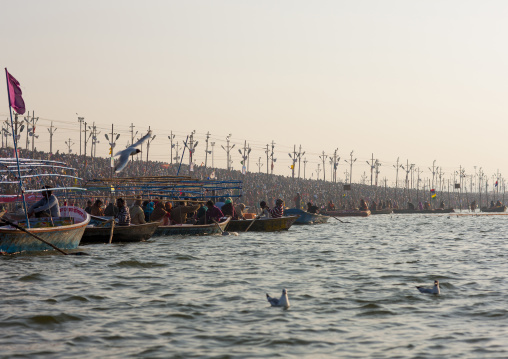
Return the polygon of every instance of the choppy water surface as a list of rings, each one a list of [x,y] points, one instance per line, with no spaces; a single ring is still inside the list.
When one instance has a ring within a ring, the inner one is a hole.
[[[508,216],[469,217],[420,215],[380,215],[367,218],[343,218],[344,224],[330,218],[330,224],[293,227],[285,233],[249,233],[236,236],[188,237],[166,237],[147,242],[121,245],[94,245],[83,247],[92,256],[30,255],[5,256],[0,258],[0,356],[5,357],[104,357],[205,358],[286,357],[467,358],[508,357],[508,270],[506,246]],[[288,289],[291,306],[288,310],[269,307],[264,293],[279,296],[283,287]],[[436,278],[441,282],[441,296],[420,294],[414,285],[431,285]]]

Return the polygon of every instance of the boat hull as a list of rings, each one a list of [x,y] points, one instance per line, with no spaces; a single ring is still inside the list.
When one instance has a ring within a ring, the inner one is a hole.
[[[28,231],[61,249],[76,249],[80,242],[86,227],[89,222],[89,218],[84,222],[72,225],[58,227],[38,228],[27,229]],[[9,254],[13,253],[51,250],[55,250],[43,242],[20,230],[0,228],[0,251]]]
[[[273,218],[253,220],[231,220],[225,230],[230,231],[244,232],[249,226],[253,221],[255,221],[249,229],[249,231],[265,232],[269,232],[287,230],[291,227],[298,217],[296,216],[287,216],[289,217]]]
[[[339,210],[337,211],[323,211],[322,214],[327,216],[336,217],[342,217],[355,216],[366,217],[370,215],[372,211],[368,210],[367,211],[353,210]]]
[[[438,214],[449,213],[453,213],[455,212],[453,208],[449,208],[447,209],[440,209],[424,210],[420,210],[400,209],[393,209],[393,213],[398,214]]]
[[[394,213],[392,209],[382,209],[380,210],[371,210],[371,215],[388,214]]]
[[[229,217],[227,220],[218,224],[196,225],[187,224],[179,225],[160,226],[155,230],[154,236],[163,236],[186,235],[209,235],[218,234],[225,230],[231,219]]]
[[[159,225],[159,221],[150,223],[136,225],[122,226],[116,225],[114,229],[112,242],[138,242],[146,240],[152,237],[152,236]],[[111,226],[97,227],[87,227],[84,232],[81,242],[82,244],[91,243],[108,243],[111,233]]]
[[[326,223],[330,217],[319,214],[311,213],[296,208],[292,208],[284,211],[285,215],[294,216],[294,215],[298,216],[297,220],[293,223],[296,225],[303,224],[319,224]]]
[[[507,208],[506,206],[497,206],[499,207],[485,208],[487,207],[481,208],[482,213],[483,212],[505,212]]]

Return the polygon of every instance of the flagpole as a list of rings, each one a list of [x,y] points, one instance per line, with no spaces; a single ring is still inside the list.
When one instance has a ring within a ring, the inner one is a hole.
[[[30,227],[30,225],[28,217],[26,203],[24,193],[24,189],[20,171],[18,151],[17,150],[17,144],[16,135],[13,130],[13,139],[14,147],[16,158],[18,174],[19,181],[19,185],[21,193],[23,205],[27,226],[28,230]],[[12,113],[10,97],[9,83],[8,72],[6,67],[5,69],[6,79],[7,91],[8,93],[9,111],[11,123],[11,128],[14,129],[14,125],[12,117]]]

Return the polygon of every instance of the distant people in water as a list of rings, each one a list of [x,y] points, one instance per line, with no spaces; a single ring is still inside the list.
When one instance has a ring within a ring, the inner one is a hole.
[[[411,210],[415,210],[415,206],[412,202],[408,202],[408,209]]]
[[[360,205],[359,210],[362,211],[366,211],[368,210],[368,206],[364,199],[360,199]]]

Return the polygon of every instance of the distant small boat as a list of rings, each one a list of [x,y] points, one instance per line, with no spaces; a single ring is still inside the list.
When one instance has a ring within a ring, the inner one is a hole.
[[[330,217],[321,214],[311,213],[305,211],[300,209],[294,208],[284,210],[284,214],[292,216],[296,215],[299,218],[293,224],[317,224],[326,223]]]
[[[244,232],[249,226],[253,221],[255,221],[249,229],[249,231],[268,232],[277,231],[288,230],[297,219],[297,216],[285,216],[278,218],[265,218],[254,220],[231,220],[228,225],[226,229],[228,231]]]
[[[497,206],[488,208],[486,207],[481,208],[481,211],[484,212],[505,212],[507,208],[507,207],[503,205],[504,206]]]
[[[113,235],[112,242],[139,242],[151,238],[160,223],[158,221],[144,224],[124,226],[116,225],[113,230]],[[109,217],[97,217],[93,216],[91,221],[92,225],[87,226],[82,237],[81,242],[82,244],[93,243],[108,243],[111,235],[111,223],[106,223]],[[100,221],[102,218],[102,224]]]
[[[371,210],[371,215],[385,214],[389,214],[393,213],[393,209],[389,208],[385,209],[375,210]]]
[[[367,211],[353,210],[336,210],[334,211],[326,211],[320,212],[324,215],[334,217],[340,217],[355,216],[366,217],[370,215],[372,211],[368,210]]]
[[[154,236],[161,236],[184,235],[209,235],[222,233],[225,230],[231,219],[229,216],[224,222],[200,225],[186,224],[180,224],[172,225],[160,226],[155,230]]]
[[[449,213],[453,213],[455,212],[453,208],[444,209],[440,208],[436,208],[438,209],[417,210],[405,209],[393,209],[393,213],[398,214],[438,214]]]

